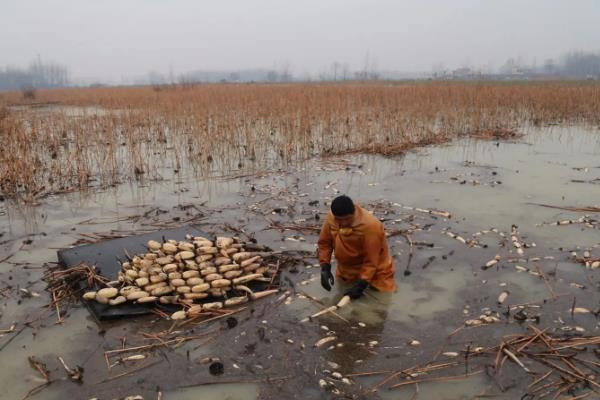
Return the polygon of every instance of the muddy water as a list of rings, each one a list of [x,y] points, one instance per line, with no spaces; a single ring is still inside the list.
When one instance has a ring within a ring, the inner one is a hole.
[[[404,204],[449,209],[457,216],[482,228],[498,227],[510,220],[515,223],[521,221],[522,228],[553,244],[565,244],[557,230],[538,226],[542,223],[574,216],[570,213],[533,206],[527,203],[541,203],[570,206],[599,204],[598,196],[600,185],[575,183],[570,180],[592,180],[600,177],[600,143],[597,136],[598,132],[572,128],[555,128],[549,130],[533,131],[521,141],[513,143],[499,143],[492,141],[460,141],[447,146],[436,147],[410,154],[400,161],[364,158],[361,162],[370,173],[364,176],[347,179],[336,187],[343,192],[356,193],[356,198],[369,199],[387,198]],[[577,245],[591,236],[578,234],[579,229],[570,229],[569,234]],[[572,169],[587,167],[583,170]]]
[[[45,362],[55,381],[31,398],[109,398],[138,394],[154,399],[160,390],[165,398],[296,398],[322,398],[328,396],[319,386],[319,379],[329,379],[337,389],[356,398],[410,398],[415,388],[368,390],[387,375],[353,379],[350,386],[331,379],[326,371],[333,361],[343,375],[377,371],[393,371],[430,361],[440,349],[460,352],[467,345],[494,346],[503,335],[527,330],[510,318],[492,325],[467,330],[465,334],[447,342],[446,337],[468,319],[477,318],[486,308],[497,312],[496,296],[508,289],[510,305],[547,300],[541,309],[527,309],[532,315],[540,313],[540,325],[558,333],[574,325],[594,335],[599,327],[593,314],[570,316],[568,311],[574,296],[581,307],[598,308],[597,273],[571,261],[568,251],[588,248],[599,257],[600,230],[579,224],[556,226],[547,224],[558,220],[576,219],[585,214],[541,207],[533,203],[567,206],[599,206],[599,184],[572,182],[600,179],[600,132],[576,128],[530,130],[521,140],[512,143],[466,140],[420,150],[400,158],[363,156],[313,161],[284,173],[211,182],[182,179],[121,186],[100,192],[49,197],[36,207],[26,208],[0,202],[0,259],[11,256],[0,264],[0,331],[16,324],[15,331],[0,338],[0,387],[4,388],[0,398],[20,398],[43,381],[26,360],[31,355]],[[216,329],[219,336],[207,345],[190,343],[175,350],[148,353],[148,361],[157,363],[123,378],[110,378],[145,363],[131,363],[107,372],[102,351],[121,347],[124,336],[131,345],[140,344],[139,333],[170,328],[156,317],[96,324],[83,308],[71,308],[63,324],[55,324],[56,316],[44,308],[49,299],[40,280],[44,263],[56,261],[55,249],[70,245],[83,234],[112,231],[155,230],[162,224],[182,224],[197,212],[181,205],[195,204],[205,217],[193,220],[202,230],[221,232],[225,221],[253,234],[258,241],[277,250],[315,250],[315,233],[268,229],[271,221],[318,226],[329,199],[346,192],[384,219],[388,233],[417,224],[424,229],[412,232],[415,247],[409,264],[407,241],[399,234],[388,239],[396,264],[399,291],[393,294],[371,293],[332,316],[302,324],[297,321],[321,308],[311,297],[327,305],[335,303],[345,288],[338,283],[332,292],[325,292],[318,283],[318,269],[310,257],[283,272],[281,288],[291,294],[276,304],[274,298],[252,306],[252,312],[239,314],[237,326],[230,330],[221,323],[197,328],[200,332]],[[515,383],[513,389],[500,393],[484,374],[456,382],[420,384],[419,398],[462,399],[484,393],[510,399],[521,395],[529,382],[517,369],[504,372]],[[69,382],[56,357],[85,368],[84,384]],[[469,247],[443,234],[447,229],[467,239],[493,227],[506,235],[508,242],[495,232],[478,235],[481,247]],[[537,244],[519,257],[509,243],[512,223],[518,226],[520,241]],[[224,375],[212,377],[200,359],[218,355],[225,365]],[[454,218],[446,220],[403,208],[398,205],[449,210]],[[330,331],[338,338],[331,349],[316,349],[311,345]],[[481,266],[498,254],[502,257],[497,267],[482,271]],[[537,274],[537,268],[547,273],[555,298]],[[23,287],[41,296],[31,298],[18,291]],[[168,212],[142,215],[157,208]],[[374,205],[383,200],[386,212]],[[409,341],[419,339],[420,346],[410,346]],[[529,270],[520,272],[516,264]]]
[[[257,397],[259,392],[257,385],[249,384],[219,384],[215,385],[211,385],[201,388],[183,389],[166,394],[163,398],[166,400],[195,400],[199,398],[207,400],[220,400],[224,399],[233,400],[242,400]]]

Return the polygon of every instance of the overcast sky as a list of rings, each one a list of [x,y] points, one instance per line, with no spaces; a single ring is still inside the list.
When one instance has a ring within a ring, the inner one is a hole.
[[[547,57],[554,57],[572,49],[600,51],[600,0],[267,0],[0,0],[0,65],[26,66],[38,53],[42,59],[68,65],[74,78],[118,79],[145,75],[150,69],[168,74],[171,67],[175,74],[191,70],[235,69],[289,65],[294,74],[317,73],[335,61],[348,63],[352,69],[362,68],[367,54],[371,63],[381,70],[416,71],[431,71],[434,64],[441,63],[450,68],[466,65],[498,67],[509,57],[522,57],[524,61],[542,63]]]

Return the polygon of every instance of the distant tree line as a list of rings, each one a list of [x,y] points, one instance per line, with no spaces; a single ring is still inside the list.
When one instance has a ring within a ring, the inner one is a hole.
[[[577,79],[600,80],[600,52],[580,51],[571,51],[556,58],[548,58],[540,64],[536,61],[529,63],[524,61],[522,57],[510,57],[501,65],[497,69],[490,66],[477,68],[465,65],[455,69],[446,69],[441,61],[433,65],[430,77],[434,79],[482,80],[529,79]]]
[[[564,56],[561,64],[563,73],[566,74],[578,76],[589,76],[591,75],[600,76],[600,53],[572,52]]]
[[[341,63],[337,61],[313,75],[306,73],[299,75],[294,75],[289,64],[285,64],[278,68],[267,69],[261,68],[252,69],[228,70],[202,70],[192,71],[175,75],[173,73],[165,74],[155,71],[148,72],[146,76],[134,81],[133,84],[150,84],[159,88],[167,85],[192,86],[196,83],[208,82],[213,83],[263,82],[272,83],[282,83],[312,81],[339,81],[362,80],[375,80],[395,77],[393,73],[384,74],[376,70],[375,65],[366,65],[364,69],[352,71],[348,63]]]
[[[38,88],[44,88],[63,87],[69,85],[69,71],[67,67],[59,64],[48,62],[44,62],[38,57],[36,60],[32,61],[28,68],[20,68],[7,66],[4,69],[0,68],[0,90],[30,90]]]
[[[510,58],[502,65],[499,72],[503,74],[514,74],[519,72],[540,75],[547,75],[580,78],[600,78],[600,52],[570,51],[557,59],[547,58],[540,66],[536,63],[529,65],[523,63],[520,59]]]
[[[175,75],[171,73],[165,74],[155,71],[148,72],[147,76],[136,80],[132,83],[137,84],[166,85],[179,85],[184,87],[190,85],[201,82],[220,82],[224,83],[249,82],[293,82],[295,78],[288,67],[284,67],[280,70],[270,69],[244,69],[231,71],[205,70],[192,71]]]
[[[367,53],[363,67],[353,71],[347,63],[335,61],[312,76],[307,72],[298,76],[294,75],[288,63],[277,68],[265,69],[260,68],[229,71],[209,70],[192,71],[175,75],[171,69],[168,74],[154,71],[149,72],[147,76],[131,80],[125,84],[151,84],[159,90],[163,87],[177,85],[183,87],[192,86],[196,83],[207,82],[265,82],[324,81],[371,80],[385,79],[394,80],[423,77],[428,75],[410,74],[403,74],[399,72],[378,70],[374,62],[370,60]],[[497,69],[491,67],[479,69],[468,67],[463,67],[453,70],[447,70],[441,62],[433,66],[433,79],[503,79],[507,78],[551,77],[583,79],[600,79],[600,52],[571,51],[555,59],[550,58],[541,63],[528,64],[520,58],[510,58]],[[71,85],[69,69],[65,65],[49,62],[43,62],[38,56],[27,68],[9,67],[0,68],[0,90],[22,90],[25,97],[34,97],[36,88],[66,87]]]

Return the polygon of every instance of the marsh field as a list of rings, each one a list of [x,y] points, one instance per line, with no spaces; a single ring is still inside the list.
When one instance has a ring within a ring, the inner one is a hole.
[[[570,399],[597,398],[600,393],[600,216],[600,84],[593,82],[420,82],[317,84],[224,84],[40,90],[26,101],[21,92],[0,92],[0,388],[0,399],[118,399],[135,396],[145,399],[259,399],[282,398],[315,399]],[[97,322],[80,301],[81,290],[56,289],[57,250],[180,226],[192,227],[211,235],[234,235],[282,252],[272,278],[279,294],[179,324],[157,305],[149,315]],[[339,301],[345,287],[337,282],[331,293],[321,289],[315,252],[318,233],[330,201],[342,192],[351,196],[384,222],[395,264],[398,292],[388,295],[373,292],[336,312],[302,324],[301,319]],[[222,367],[218,375],[211,367],[216,363]]]

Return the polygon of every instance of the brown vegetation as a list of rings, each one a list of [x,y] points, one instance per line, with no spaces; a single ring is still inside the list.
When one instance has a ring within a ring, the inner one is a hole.
[[[0,100],[11,111],[0,117],[0,193],[30,199],[49,193],[85,189],[91,185],[106,186],[130,179],[171,177],[173,173],[190,173],[203,176],[260,168],[279,167],[315,156],[365,152],[390,155],[398,154],[417,146],[443,142],[458,137],[469,136],[493,138],[513,135],[518,128],[528,125],[569,124],[600,125],[600,85],[592,83],[463,83],[423,82],[422,83],[378,84],[197,85],[190,88],[169,87],[159,91],[148,87],[38,90],[36,108],[15,106],[22,100],[22,93],[6,93]],[[39,108],[40,103],[54,106]]]

